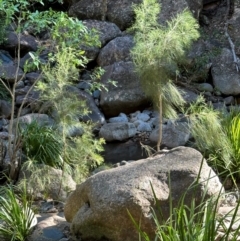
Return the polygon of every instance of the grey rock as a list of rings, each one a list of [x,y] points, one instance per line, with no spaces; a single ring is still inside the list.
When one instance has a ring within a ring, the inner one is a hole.
[[[138,120],[140,120],[144,122],[147,122],[150,118],[150,116],[148,114],[144,113],[138,113],[140,114],[136,114],[138,115],[136,116]]]
[[[99,39],[102,47],[104,46],[110,41],[119,36],[121,36],[122,32],[121,31],[116,24],[115,24],[111,22],[105,21],[90,20],[86,20],[82,23],[90,29],[94,29],[98,31],[99,35]],[[89,4],[89,1],[88,2]]]
[[[21,89],[23,89],[25,87],[25,83],[21,80],[17,82],[16,86],[16,90]]]
[[[147,156],[145,152],[142,148],[139,142],[133,142],[130,138],[130,140],[123,142],[107,142],[104,146],[104,150],[102,154],[102,155],[104,158],[105,163],[109,163],[112,164],[120,162],[122,160],[127,160],[131,159],[132,160],[136,160],[144,158]]]
[[[125,30],[133,24],[134,20],[134,13],[132,5],[141,3],[141,0],[101,0],[97,1],[91,0],[79,0],[75,1],[72,1],[69,11],[69,15],[77,17],[82,20],[86,19],[107,20],[116,24],[121,30]],[[165,0],[166,1],[158,1],[162,4],[162,9],[160,19],[160,23],[165,23],[177,14],[187,8],[190,9],[195,17],[198,18],[199,14],[202,9],[202,0],[184,0],[172,1],[170,5],[169,2]]]
[[[62,170],[56,169],[52,167],[46,165],[38,164],[38,169],[33,172],[25,167],[23,165],[21,168],[18,181],[18,185],[22,180],[27,179],[28,187],[27,193],[35,200],[43,200],[47,197],[57,201],[65,201],[68,195],[76,188],[76,184],[70,175],[65,172],[62,174]],[[39,181],[37,181],[36,175],[40,177],[45,183],[45,185],[39,185]]]
[[[17,68],[17,66],[12,63],[4,64],[4,63],[0,65],[0,78],[1,78],[9,82],[10,83],[14,83],[15,79],[19,80],[23,77],[24,73],[21,68]]]
[[[211,84],[207,83],[202,83],[197,85],[197,89],[200,91],[207,92],[213,92],[213,86]]]
[[[187,123],[183,122],[173,122],[169,121],[167,125],[162,125],[162,130],[163,134],[162,135],[162,142],[161,144],[170,148],[173,148],[179,146],[183,146],[186,144],[190,137],[190,133],[189,126]],[[157,143],[159,134],[159,132],[158,128],[157,128],[153,130],[149,138],[151,142]]]
[[[65,204],[64,213],[67,221],[71,223],[71,232],[74,240],[84,239],[100,240],[104,235],[108,240],[121,241],[136,241],[140,239],[137,231],[126,210],[130,212],[134,220],[141,220],[141,229],[145,231],[149,236],[150,240],[154,240],[156,227],[152,215],[151,207],[156,208],[151,185],[152,184],[159,205],[162,211],[163,219],[169,218],[169,194],[171,193],[173,208],[177,206],[183,194],[187,192],[184,201],[186,205],[191,205],[192,198],[194,198],[197,206],[201,200],[204,190],[206,191],[206,198],[219,193],[223,188],[217,176],[214,172],[207,164],[200,153],[192,148],[179,147],[167,152],[145,159],[129,163],[126,165],[122,166],[98,173],[90,177],[83,183],[77,186],[76,190],[71,194]],[[189,189],[190,185],[197,180],[199,180],[195,189]],[[170,178],[172,186],[168,186]]]
[[[26,53],[20,60],[19,66],[20,66],[23,70],[26,64],[32,65],[31,66],[31,70],[28,70],[32,72],[33,71],[37,71],[37,67],[33,65],[33,60],[29,53]],[[43,64],[47,62],[48,60],[48,53],[49,52],[45,51],[47,53],[44,53],[44,52],[39,55],[39,61]]]
[[[20,50],[25,52],[26,53],[30,51],[36,51],[38,47],[38,43],[34,36],[22,34],[20,36]],[[6,37],[6,41],[4,45],[6,49],[13,51],[16,51],[18,47],[19,43],[19,36],[14,32],[10,32],[12,31],[8,32]]]
[[[38,73],[34,72],[31,72],[26,74],[26,79],[30,81],[31,84],[35,84],[34,83],[42,78],[42,75]]]
[[[101,91],[99,90],[95,90],[92,94],[93,98],[95,99],[99,99],[101,94]]]
[[[80,1],[75,1],[71,7],[70,7],[68,12],[69,16],[77,17],[78,18],[82,20],[89,19],[101,20],[105,20],[105,16],[107,5],[106,1],[105,0],[101,0],[97,1],[91,0],[85,1],[87,0],[78,0]]]
[[[140,120],[138,120],[134,122],[134,125],[137,127],[137,131],[142,132],[150,132],[152,131],[151,124],[149,123],[144,122]]]
[[[87,107],[90,112],[88,115],[82,116],[80,112],[79,114],[79,118],[84,121],[89,121],[89,120],[96,124],[104,124],[106,121],[104,116],[95,103],[95,102],[92,96],[86,92],[84,91],[78,90],[76,87],[74,91],[75,92],[80,100],[84,100],[86,103]]]
[[[102,126],[99,133],[99,136],[104,138],[107,141],[122,141],[134,136],[135,135],[137,131],[135,126],[131,123],[107,123]]]
[[[147,110],[143,110],[142,113],[145,114],[150,115],[148,116],[152,115],[153,111],[146,109]]]
[[[121,37],[118,37],[112,40],[103,48],[101,50],[98,56],[97,61],[98,65],[104,67],[102,66],[107,66],[119,61],[130,61],[131,59],[130,55],[130,51],[134,44],[132,36],[125,36]]]
[[[194,92],[190,90],[185,88],[181,88],[182,92],[183,91],[182,95],[183,97],[186,102],[186,103],[190,104],[196,101],[198,97],[198,95]]]
[[[0,100],[0,117],[3,118],[9,118],[11,115],[11,105],[12,107],[11,103],[7,102],[9,101],[4,100]]]
[[[38,222],[32,233],[29,235],[28,240],[31,241],[67,241],[70,239],[66,238],[65,239],[65,234],[68,229],[69,231],[70,225],[63,216],[61,212],[60,214],[42,214],[37,216]]]
[[[82,45],[81,48],[82,49],[85,51],[85,55],[88,59],[93,60],[95,60],[99,54],[100,50],[100,47],[106,46],[105,45],[105,44],[116,37],[121,35],[121,32],[119,28],[114,23],[106,22],[108,21],[89,20],[85,20],[84,23],[84,25],[88,27],[89,29],[93,29],[94,28],[98,33],[101,46],[95,46],[90,47],[86,45]],[[75,7],[73,9],[74,11],[77,10]],[[87,1],[87,5],[89,2],[90,1]]]
[[[218,90],[223,94],[228,95],[236,95],[240,94],[240,77],[236,70],[235,64],[233,62],[232,51],[226,48],[223,48],[221,54],[215,58],[215,59],[213,63],[211,71],[213,80],[214,87]]]
[[[138,131],[143,132],[151,132],[152,130],[151,125],[148,123],[142,122],[138,125],[137,129]]]
[[[108,122],[111,123],[127,123],[128,121],[128,116],[127,118],[126,114],[122,113],[120,113],[118,117],[115,117],[109,118]]]
[[[233,105],[234,103],[234,97],[233,96],[229,96],[225,98],[224,97],[224,101],[225,105]]]
[[[48,126],[52,126],[54,124],[54,120],[47,115],[45,114],[30,113],[32,114],[28,114],[17,119],[14,119],[13,124],[13,133],[17,132],[16,131],[16,128],[17,122],[19,126],[23,127],[27,124],[29,124],[35,121],[39,123],[37,124]],[[8,128],[8,125],[5,127]]]
[[[89,82],[85,81],[80,81],[77,85],[76,87],[80,89],[81,90],[87,90],[91,88],[91,84]]]
[[[0,50],[0,62],[2,63],[9,64],[13,62],[13,58],[11,56],[8,51],[2,50]]]
[[[100,106],[105,116],[111,117],[116,116],[120,113],[123,112],[127,114],[131,113],[137,109],[142,109],[148,105],[148,99],[141,88],[139,79],[137,75],[134,70],[134,66],[132,62],[117,62],[112,65],[105,67],[104,66],[105,72],[101,79],[101,83],[107,87],[108,91],[102,89],[100,100]],[[116,81],[116,87],[112,85],[107,81],[110,79]]]

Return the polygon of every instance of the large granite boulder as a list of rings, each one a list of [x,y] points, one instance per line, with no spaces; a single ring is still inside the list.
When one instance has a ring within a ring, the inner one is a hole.
[[[66,202],[64,210],[65,216],[67,221],[71,222],[71,232],[77,240],[101,240],[104,236],[107,240],[116,241],[135,241],[139,240],[138,234],[128,214],[128,210],[136,221],[141,223],[141,228],[149,234],[151,240],[153,240],[155,235],[155,225],[151,213],[151,207],[155,208],[155,202],[151,186],[153,186],[157,200],[161,208],[164,219],[169,218],[169,198],[171,193],[174,208],[186,191],[185,204],[189,206],[193,197],[198,204],[201,199],[204,191],[206,191],[206,198],[218,193],[222,190],[222,186],[218,178],[212,169],[207,164],[200,153],[194,149],[185,147],[179,147],[169,151],[149,158],[136,161],[123,166],[100,172],[90,177],[83,183],[77,186],[76,190],[70,195]],[[198,181],[193,190],[188,187],[195,181]]]
[[[131,62],[125,62],[121,61],[105,67],[105,72],[101,79],[101,83],[104,84],[107,90],[102,90],[100,100],[100,106],[105,116],[111,117],[112,116],[116,116],[122,112],[127,114],[137,110],[142,109],[147,106],[148,102],[147,103],[147,98],[143,92],[140,85],[140,81],[137,74],[134,70],[134,64]],[[116,86],[112,85],[108,80],[113,80],[116,82]]]

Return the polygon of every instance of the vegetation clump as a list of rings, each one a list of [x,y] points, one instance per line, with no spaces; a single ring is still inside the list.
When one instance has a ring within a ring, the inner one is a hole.
[[[163,115],[169,118],[176,118],[176,108],[181,108],[184,104],[184,100],[182,97],[180,92],[172,80],[172,76],[175,76],[177,71],[177,65],[184,57],[185,51],[191,44],[195,40],[199,37],[198,26],[197,22],[189,11],[185,10],[170,21],[167,22],[167,26],[161,26],[158,22],[158,16],[160,12],[160,4],[155,0],[144,0],[142,4],[134,5],[134,11],[136,15],[136,20],[131,29],[135,34],[134,38],[135,42],[135,45],[131,52],[132,57],[136,70],[139,75],[142,87],[147,96],[151,98],[153,103],[159,112],[159,138],[157,148],[159,151],[162,137],[162,121]]]
[[[24,76],[19,80],[16,74],[13,86],[1,79],[0,81],[9,93],[12,101],[12,110],[9,128],[9,136],[15,135],[14,144],[9,138],[9,154],[11,161],[10,175],[11,180],[16,178],[16,173],[20,166],[16,167],[16,157],[19,149],[23,149],[30,161],[35,160],[31,163],[43,163],[47,165],[69,171],[77,181],[83,180],[88,175],[89,169],[95,167],[103,162],[103,158],[99,154],[103,149],[104,140],[95,138],[92,132],[93,124],[89,122],[85,123],[80,121],[80,117],[89,113],[84,101],[80,99],[74,91],[74,84],[79,79],[79,74],[89,61],[85,56],[85,52],[81,50],[81,45],[94,46],[99,46],[100,42],[96,31],[87,29],[82,22],[74,18],[68,17],[66,13],[49,10],[40,12],[36,11],[32,12],[31,9],[32,4],[39,3],[44,4],[41,0],[25,1],[27,0],[12,1],[0,0],[0,9],[6,16],[6,24],[14,23],[17,28],[14,28],[19,39],[24,30],[32,32],[37,35],[43,31],[49,32],[49,36],[50,46],[48,46],[48,58],[46,62],[41,61],[38,54],[42,51],[41,46],[38,51],[29,53],[31,60],[27,61],[24,67]],[[34,88],[40,92],[42,102],[48,103],[47,113],[54,119],[55,123],[52,127],[41,126],[36,122],[26,125],[22,128],[13,128],[14,121],[18,122],[22,109],[25,105],[25,101]],[[26,73],[30,72],[37,69],[41,73],[42,79],[37,79],[26,94],[24,100],[19,109],[16,109],[15,102],[15,95],[17,83],[25,78]],[[17,69],[20,65],[20,44],[17,53]],[[75,128],[80,134],[74,136],[69,133]],[[102,74],[102,69],[94,71],[97,77]]]

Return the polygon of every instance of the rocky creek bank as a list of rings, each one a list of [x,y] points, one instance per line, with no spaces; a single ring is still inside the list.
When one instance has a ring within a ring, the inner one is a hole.
[[[68,12],[70,16],[75,16],[84,22],[87,27],[97,29],[100,34],[101,47],[85,49],[87,57],[91,59],[90,67],[81,73],[73,91],[77,94],[79,99],[86,101],[91,114],[83,117],[84,121],[90,120],[96,124],[96,135],[104,138],[107,142],[104,155],[106,162],[116,163],[126,160],[134,160],[134,162],[126,162],[121,166],[97,173],[89,178],[83,183],[77,186],[69,175],[65,180],[59,202],[54,202],[62,173],[52,170],[52,175],[55,181],[48,191],[53,200],[44,201],[44,190],[38,194],[40,200],[39,204],[41,214],[38,218],[38,223],[29,240],[34,241],[71,241],[75,236],[75,240],[92,240],[133,241],[138,240],[136,232],[125,212],[127,207],[137,219],[142,212],[144,228],[153,236],[153,224],[150,218],[150,208],[154,202],[149,181],[155,184],[158,197],[165,209],[170,189],[176,201],[197,176],[200,164],[203,158],[199,152],[187,146],[191,137],[187,121],[181,113],[176,121],[165,119],[163,123],[163,146],[173,150],[146,159],[139,143],[145,144],[156,145],[158,134],[158,114],[151,108],[151,104],[141,88],[138,76],[135,72],[130,53],[131,49],[134,45],[133,36],[126,30],[134,22],[134,15],[132,9],[132,3],[140,3],[140,0],[127,1],[119,0],[98,1],[90,0],[64,1],[69,8]],[[183,92],[184,97],[188,105],[196,100],[200,93],[215,108],[234,105],[238,110],[240,91],[239,83],[240,75],[236,70],[231,47],[224,33],[226,24],[223,17],[228,13],[229,34],[235,45],[235,51],[238,57],[240,49],[239,45],[240,37],[239,30],[240,6],[236,2],[234,11],[227,13],[226,1],[188,0],[172,1],[162,0],[162,10],[158,20],[163,24],[177,13],[186,8],[190,9],[201,26],[201,37],[193,46],[187,57],[187,65],[182,67],[180,76],[177,82],[178,86]],[[29,72],[24,77],[23,68],[25,61],[31,61],[29,52],[35,52],[40,47],[47,47],[41,56],[42,61],[47,61],[48,49],[44,38],[37,38],[29,33],[22,33],[20,40],[21,57],[20,62],[20,68],[17,67],[14,53],[19,43],[18,37],[13,30],[9,29],[5,44],[0,46],[0,77],[12,85],[16,73],[19,79],[16,91],[16,108],[25,102],[21,115],[22,121],[29,123],[34,120],[44,123],[52,123],[53,119],[43,112],[39,100],[39,92],[32,90],[26,101],[25,96],[32,85],[39,77],[39,72]],[[11,113],[11,104],[2,97],[0,103],[0,165],[3,170],[9,165],[9,157],[7,148],[8,132],[7,127]],[[200,197],[209,175],[213,177],[207,187],[207,192],[209,196],[220,190],[222,185],[212,169],[205,162],[201,176],[203,181],[198,191]],[[101,66],[105,71],[100,81],[109,91],[97,89],[89,93],[92,67]],[[238,200],[234,195],[228,195],[223,206],[234,207]],[[173,187],[168,186],[168,173],[170,169]],[[109,84],[108,79],[116,81],[116,86]],[[46,215],[41,213],[55,212],[56,215]],[[193,194],[189,193],[187,201],[191,200]],[[67,200],[69,190],[73,192]],[[72,233],[70,238],[70,228]],[[66,202],[65,206],[61,204]]]

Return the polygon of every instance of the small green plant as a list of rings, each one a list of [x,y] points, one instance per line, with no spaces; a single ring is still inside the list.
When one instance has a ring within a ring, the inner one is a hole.
[[[61,156],[63,144],[62,144],[58,135],[57,131],[52,128],[54,127],[45,126],[40,124],[36,121],[34,121],[29,124],[21,125],[20,129],[20,133],[23,145],[23,150],[25,154],[26,154],[28,158],[33,159],[39,164],[43,164],[57,168],[61,169],[63,165],[63,161]]]
[[[186,113],[190,120],[190,129],[194,139],[193,145],[201,152],[208,161],[209,164],[213,167],[215,171],[223,176],[230,175],[234,182],[240,178],[240,174],[239,170],[240,166],[240,127],[240,116],[239,111],[233,109],[228,112],[227,109],[219,110],[214,110],[212,106],[205,103],[204,99],[201,95],[194,104],[192,104],[188,109]]]
[[[203,193],[203,197],[201,199],[200,204],[197,204],[195,198],[192,199],[190,205],[185,204],[186,193],[191,190],[194,190],[197,184],[192,184],[184,193],[181,198],[177,207],[173,207],[171,193],[169,199],[169,217],[166,221],[162,219],[161,210],[161,204],[157,200],[153,186],[152,189],[156,205],[152,209],[153,220],[154,220],[156,227],[155,236],[154,240],[165,241],[215,241],[219,230],[225,230],[220,240],[229,240],[236,241],[238,237],[240,226],[232,232],[232,228],[235,222],[239,221],[237,217],[237,211],[239,207],[239,202],[236,208],[231,215],[232,218],[229,226],[227,228],[224,220],[229,217],[229,213],[221,217],[218,214],[218,205],[222,198],[221,191],[215,196],[206,199],[206,189]],[[128,212],[131,219],[140,236],[139,240],[150,241],[152,240],[148,234],[141,229],[141,227],[132,216],[130,212]]]
[[[32,226],[36,224],[35,216],[31,208],[31,203],[28,199],[26,189],[22,189],[20,193],[14,186],[7,185],[0,188],[1,197],[0,195],[0,218],[1,222],[0,227],[0,237],[5,240],[14,241],[25,241],[27,237],[30,234]],[[18,194],[15,192],[18,191]]]
[[[212,166],[215,166],[215,170],[220,173],[225,170],[230,170],[231,166],[231,161],[232,151],[231,146],[222,125],[221,118],[221,112],[213,109],[213,107],[206,104],[203,97],[201,95],[195,103],[191,104],[186,113],[189,117],[190,121],[190,129],[192,134],[194,138],[194,145],[208,160]]]
[[[81,21],[76,18],[68,17],[67,13],[55,11],[51,9],[49,10],[40,12],[36,11],[32,13],[28,13],[27,20],[25,21],[24,28],[28,29],[35,34],[41,33],[43,31],[49,31],[50,35],[50,39],[53,41],[52,46],[61,46],[61,45],[73,48],[80,51],[80,44],[78,43],[84,44],[88,46],[99,46],[100,43],[97,32],[95,29],[90,30],[85,27],[82,21]]]

